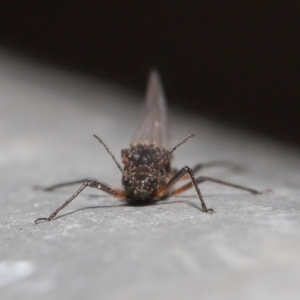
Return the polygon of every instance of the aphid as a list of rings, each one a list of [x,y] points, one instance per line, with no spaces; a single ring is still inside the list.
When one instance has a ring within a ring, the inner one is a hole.
[[[152,71],[149,77],[143,117],[140,125],[133,136],[129,148],[121,150],[122,162],[125,165],[123,169],[115,157],[106,145],[98,136],[93,135],[105,148],[112,158],[122,174],[122,182],[124,190],[118,190],[98,181],[88,179],[58,184],[42,189],[48,191],[65,186],[82,183],[79,189],[66,201],[60,206],[48,217],[36,218],[35,223],[42,221],[50,221],[54,219],[58,213],[80,194],[87,187],[93,187],[105,192],[113,196],[124,200],[131,205],[138,205],[149,204],[158,201],[163,200],[167,197],[181,193],[193,187],[196,191],[202,207],[202,211],[206,213],[213,213],[214,210],[206,206],[198,185],[204,182],[209,181],[247,191],[254,194],[261,194],[257,190],[223,181],[213,178],[202,176],[195,178],[194,173],[205,167],[220,165],[230,166],[230,164],[222,161],[195,165],[193,169],[187,166],[178,171],[171,167],[171,161],[173,153],[176,149],[194,136],[195,134],[190,135],[169,151],[169,143],[168,119],[165,99],[159,75],[156,71]],[[174,188],[174,184],[182,179],[191,179],[189,182],[178,188]]]

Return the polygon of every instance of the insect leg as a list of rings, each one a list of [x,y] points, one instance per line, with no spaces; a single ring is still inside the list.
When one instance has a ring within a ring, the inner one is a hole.
[[[46,187],[35,186],[34,188],[35,190],[50,191],[60,188],[72,185],[83,183],[87,181],[89,181],[89,179],[80,179],[82,180],[78,180],[69,182],[65,182],[61,183]]]
[[[238,165],[232,162],[228,161],[211,161],[213,162],[202,163],[196,164],[192,169],[192,170],[194,174],[202,170],[202,169],[214,167],[222,167],[237,171],[241,169],[242,168]],[[186,174],[180,179],[185,180],[189,178],[189,176],[190,175]]]
[[[102,183],[97,182],[92,180],[86,180],[78,190],[66,201],[60,206],[47,218],[43,217],[42,218],[38,218],[33,222],[36,224],[41,221],[49,221],[53,220],[60,211],[65,207],[81,193],[85,188],[89,186],[90,187],[96,188],[105,192],[115,197],[121,198],[125,198],[125,194],[121,191],[112,188]]]
[[[196,165],[192,168],[194,174],[205,168],[216,167],[222,167],[227,168],[233,170],[240,170],[241,168],[240,166],[232,162],[228,161],[224,161],[220,160],[222,161],[215,161],[204,163],[200,163]]]
[[[201,176],[195,179],[196,184],[200,184],[204,182],[208,181],[220,184],[247,191],[253,194],[261,194],[262,192],[255,190],[254,189],[239,185],[223,181],[214,178]],[[170,195],[174,195],[179,194],[193,187],[193,183],[191,182],[189,182],[181,187],[176,189],[172,191]]]
[[[192,187],[193,185],[196,190],[197,194],[202,206],[202,211],[208,213],[212,213],[215,211],[212,209],[208,209],[205,203],[202,195],[198,186],[198,184],[194,176],[192,169],[187,166],[185,166],[185,167],[178,171],[168,183],[158,191],[157,196],[161,197],[167,194],[168,190],[179,180],[181,179],[181,177],[187,174],[190,176],[191,180],[191,185]]]

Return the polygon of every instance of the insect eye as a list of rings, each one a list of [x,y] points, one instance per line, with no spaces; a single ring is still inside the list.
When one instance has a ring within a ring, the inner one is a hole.
[[[157,179],[153,179],[151,182],[151,186],[154,188],[157,184],[158,180],[157,182]]]
[[[132,186],[133,184],[133,180],[132,179],[128,177],[124,177],[124,184],[126,184],[128,186]]]

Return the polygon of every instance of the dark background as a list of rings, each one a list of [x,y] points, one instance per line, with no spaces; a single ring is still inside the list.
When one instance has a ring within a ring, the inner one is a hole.
[[[71,1],[26,1],[0,1],[0,44],[13,50],[72,70],[103,77],[139,88],[144,89],[148,70],[156,66],[162,75],[169,103],[174,106],[178,105],[224,121],[278,138],[299,146],[300,142],[299,114],[300,110],[299,75],[300,2],[245,0],[239,1],[138,1]]]

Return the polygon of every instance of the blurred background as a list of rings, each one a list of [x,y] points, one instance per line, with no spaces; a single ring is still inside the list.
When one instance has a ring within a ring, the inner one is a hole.
[[[0,42],[2,47],[9,51],[27,56],[42,62],[48,63],[73,72],[82,73],[128,85],[144,92],[146,79],[149,69],[154,67],[160,70],[170,105],[197,111],[203,115],[220,120],[229,124],[273,137],[295,145],[300,145],[299,104],[299,20],[300,2],[264,0],[224,1],[118,1],[11,1],[0,1]]]

